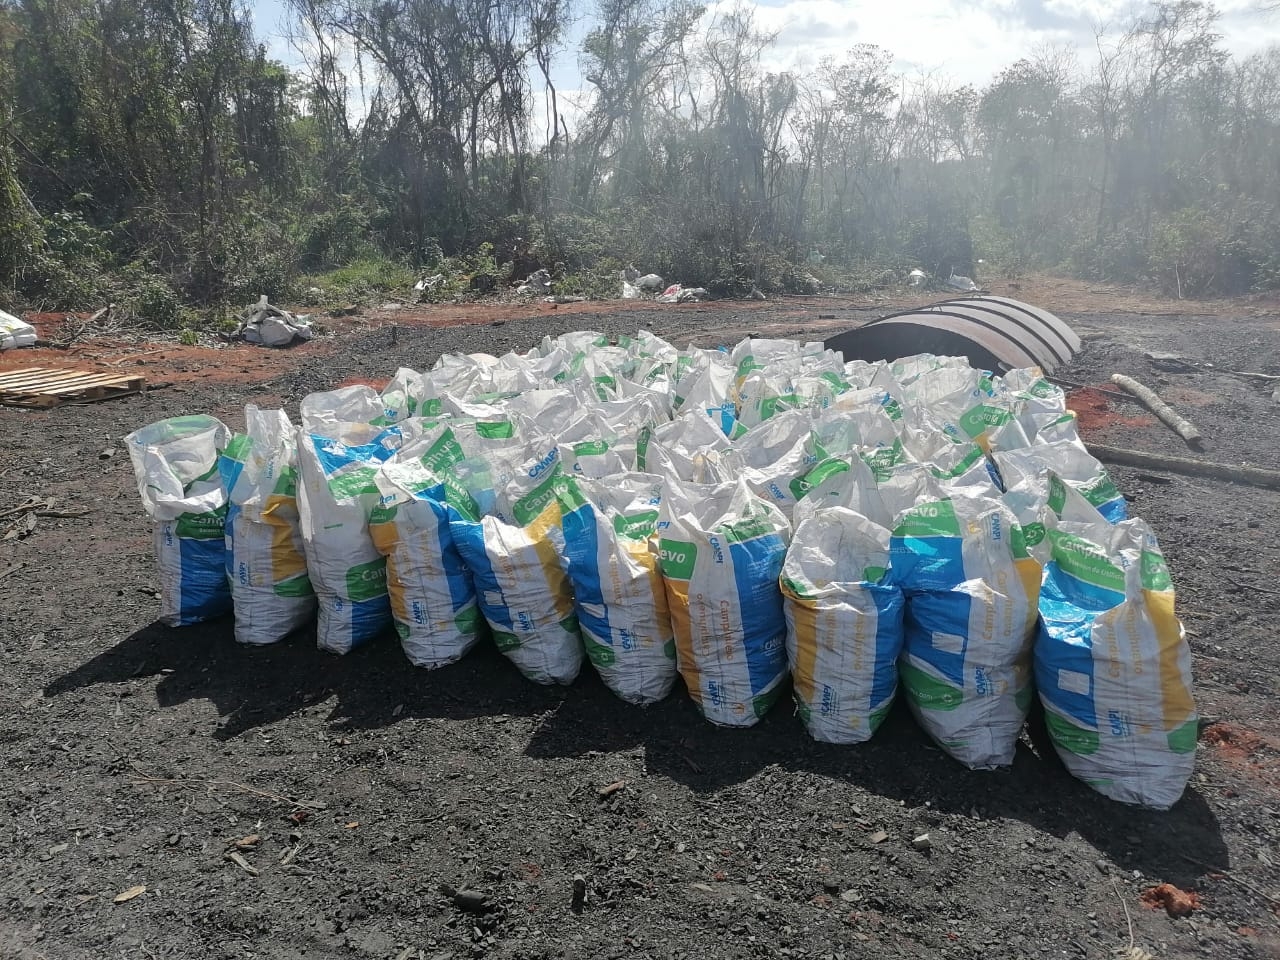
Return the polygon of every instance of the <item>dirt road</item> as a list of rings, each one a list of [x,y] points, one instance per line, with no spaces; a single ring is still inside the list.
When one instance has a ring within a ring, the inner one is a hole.
[[[1280,957],[1280,714],[1275,707],[1280,651],[1280,495],[1244,486],[1115,469],[1133,511],[1152,522],[1169,557],[1192,650],[1204,730],[1192,788],[1169,814],[1137,812],[1100,798],[1025,743],[1009,771],[969,773],[932,746],[901,708],[868,745],[840,749],[813,743],[785,703],[748,731],[718,730],[699,718],[683,691],[647,711],[623,705],[587,670],[569,690],[536,688],[492,649],[431,674],[411,668],[391,638],[341,659],[318,652],[307,635],[265,650],[237,647],[228,621],[174,631],[157,626],[149,532],[120,437],[137,426],[170,415],[208,411],[239,427],[245,401],[290,408],[308,391],[431,364],[441,351],[527,349],[547,334],[589,327],[617,335],[643,325],[674,340],[729,344],[744,334],[817,337],[868,318],[865,303],[815,300],[691,306],[432,308],[342,324],[333,339],[274,354],[257,348],[90,342],[71,352],[78,364],[112,363],[173,385],[142,397],[38,413],[0,408],[0,516],[32,495],[57,497],[59,510],[90,509],[86,519],[43,518],[25,539],[0,540],[0,595],[0,693],[4,869],[0,874],[0,956],[31,958],[680,958],[1107,958],[1132,942],[1157,957]],[[1086,349],[1064,376],[1093,386],[1122,371],[1153,385],[1207,434],[1212,459],[1280,468],[1280,404],[1235,371],[1280,372],[1280,311],[1256,307],[1207,316],[1118,312],[1042,299],[1086,336]],[[1183,443],[1134,405],[1089,392],[1077,398],[1088,439],[1186,456]],[[1182,920],[1142,905],[1142,892],[1165,881],[1198,894],[1200,908]],[[1195,360],[1189,372],[1162,372],[1143,356],[1153,349]],[[441,884],[483,894],[467,913],[440,892]],[[571,910],[575,875],[586,881],[583,911]],[[23,365],[68,358],[24,351]]]

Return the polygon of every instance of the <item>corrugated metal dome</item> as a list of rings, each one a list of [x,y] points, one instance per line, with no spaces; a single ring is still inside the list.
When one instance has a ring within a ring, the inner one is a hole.
[[[973,366],[996,371],[1017,367],[1039,366],[1047,373],[1070,360],[1082,342],[1066,323],[1049,312],[1008,297],[975,296],[955,299],[878,318],[861,327],[826,339],[825,347],[842,352],[845,360],[893,360],[920,353],[967,357]]]

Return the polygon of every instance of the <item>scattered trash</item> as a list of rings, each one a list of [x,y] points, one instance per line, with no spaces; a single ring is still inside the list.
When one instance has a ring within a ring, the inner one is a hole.
[[[749,299],[757,301],[763,301],[767,300],[766,295],[753,284],[753,285],[748,295]]]
[[[640,295],[640,288],[625,280],[622,281],[621,299],[637,299]]]
[[[599,789],[598,794],[601,799],[605,799],[613,795],[624,788],[628,782],[624,780],[619,780],[604,786]]]
[[[1148,908],[1155,909],[1163,907],[1170,917],[1177,918],[1188,916],[1202,905],[1196,892],[1182,890],[1170,883],[1164,883],[1146,890],[1140,895],[1140,899]]]
[[[225,858],[236,865],[242,870],[251,876],[259,876],[259,871],[254,867],[238,852],[232,851],[227,853]]]
[[[548,271],[544,269],[540,269],[532,274],[521,284],[517,288],[516,292],[522,294],[542,294],[548,292],[551,286],[551,277]]]
[[[953,268],[947,279],[943,281],[943,285],[952,289],[963,292],[978,292],[980,288],[977,283],[970,278],[966,276],[956,274]]]
[[[662,277],[656,274],[651,273],[638,277],[635,281],[635,285],[640,291],[650,293],[657,293],[663,290],[665,285]]]
[[[464,912],[479,915],[494,912],[497,908],[488,895],[481,891],[466,889],[458,890],[449,884],[445,883],[439,885],[438,889],[441,895],[447,898],[458,909]]]
[[[256,304],[247,308],[241,315],[241,324],[235,334],[246,342],[273,347],[284,347],[296,341],[312,340],[314,334],[309,315],[296,315],[269,304],[264,294]]]
[[[113,898],[113,903],[119,904],[127,902],[145,893],[147,889],[146,885],[137,885],[126,890],[120,893]]]
[[[679,284],[675,284],[668,287],[661,295],[656,298],[658,302],[671,303],[699,302],[710,300],[710,294],[704,287],[686,288]]]
[[[419,293],[427,292],[444,283],[445,278],[442,273],[438,273],[432,276],[422,278],[414,285],[414,290]]]
[[[919,288],[924,286],[928,278],[927,274],[918,268],[914,268],[908,275],[908,279],[910,286]]]
[[[34,326],[0,309],[0,351],[11,349],[34,346],[37,340],[37,333]]]

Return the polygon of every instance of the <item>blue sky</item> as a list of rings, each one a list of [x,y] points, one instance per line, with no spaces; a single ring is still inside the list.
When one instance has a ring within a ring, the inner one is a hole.
[[[895,54],[897,67],[902,73],[933,76],[940,80],[981,85],[1006,66],[1043,45],[1063,45],[1077,50],[1082,66],[1088,66],[1094,54],[1093,22],[1121,23],[1134,5],[1130,0],[904,0],[892,4],[876,0],[713,0],[707,3],[709,17],[739,5],[752,8],[759,26],[778,32],[778,41],[767,55],[765,67],[771,70],[801,70],[813,67],[825,55],[839,56],[856,43],[875,43]],[[1217,5],[1223,16],[1218,26],[1228,48],[1241,57],[1280,41],[1280,14],[1261,12],[1258,0],[1221,0]],[[274,55],[288,63],[298,60],[281,36],[285,5],[283,0],[249,0],[259,34]],[[578,74],[576,48],[587,26],[584,21],[573,31],[554,77],[557,86],[570,94],[582,84]],[[578,0],[584,9],[591,0]]]

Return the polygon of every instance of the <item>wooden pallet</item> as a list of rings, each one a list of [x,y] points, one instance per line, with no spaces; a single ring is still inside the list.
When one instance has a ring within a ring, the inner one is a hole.
[[[40,408],[48,408],[70,403],[94,402],[141,392],[145,385],[145,377],[60,368],[33,367],[0,372],[0,405]]]

